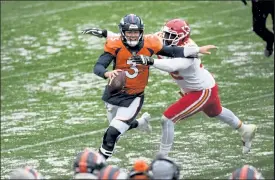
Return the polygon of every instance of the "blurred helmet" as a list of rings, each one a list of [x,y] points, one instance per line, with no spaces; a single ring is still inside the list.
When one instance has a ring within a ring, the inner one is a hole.
[[[79,173],[75,174],[75,175],[73,179],[92,179],[97,180],[98,179],[97,175],[95,175],[91,173]]]
[[[18,168],[12,171],[10,175],[10,179],[43,179],[42,175],[37,171],[34,169],[28,166],[26,166],[22,168]]]
[[[117,167],[111,166],[109,165],[100,170],[100,172],[98,174],[98,179],[101,180],[105,180],[110,179],[114,180],[119,179],[128,179],[128,175],[127,173],[122,171]]]
[[[180,19],[172,19],[165,23],[165,24],[162,29],[163,35],[163,41],[164,45],[169,46],[171,45],[180,46],[184,44],[184,42],[188,40],[190,36],[190,32],[191,30],[188,23],[184,20]]]
[[[79,153],[78,153],[73,165],[73,169],[75,173],[96,173],[105,166],[106,166],[106,161],[104,157],[100,154],[94,151],[89,149],[85,149],[85,150]]]
[[[178,180],[180,175],[180,169],[178,165],[172,160],[162,154],[158,154],[154,160],[152,162],[150,166],[150,169],[152,173],[153,179],[163,179]]]
[[[134,14],[129,14],[125,16],[124,16],[121,20],[118,26],[119,26],[120,34],[121,32],[122,42],[127,46],[134,47],[142,43],[143,42],[143,38],[144,26],[142,19],[138,16]],[[135,39],[137,40],[131,40],[129,36],[128,38],[125,34],[126,31],[139,31],[139,36]]]
[[[136,160],[134,163],[133,167],[129,174],[129,178],[132,180],[142,179],[144,180],[148,179],[147,180],[151,179],[151,176],[149,172],[149,166],[146,161],[142,160]]]
[[[238,179],[247,180],[253,180],[251,179],[255,180],[264,179],[264,178],[261,173],[256,170],[257,169],[252,166],[248,165],[244,165],[244,166],[235,170],[229,178],[231,180],[240,180]]]

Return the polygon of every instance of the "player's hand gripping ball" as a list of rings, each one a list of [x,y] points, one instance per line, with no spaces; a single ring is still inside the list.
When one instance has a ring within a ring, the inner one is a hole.
[[[125,71],[117,71],[118,75],[110,79],[108,85],[109,85],[109,89],[111,93],[116,93],[122,90],[126,83],[126,75]]]

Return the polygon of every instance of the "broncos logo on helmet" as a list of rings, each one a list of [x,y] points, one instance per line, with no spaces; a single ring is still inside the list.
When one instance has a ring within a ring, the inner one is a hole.
[[[183,43],[189,39],[191,30],[188,23],[184,20],[180,19],[172,19],[165,23],[164,27],[162,29],[163,41],[164,45],[168,46],[173,45],[180,46],[185,44]]]
[[[85,150],[77,154],[77,156],[74,162],[73,167],[75,173],[97,173],[94,171],[98,171],[97,172],[105,166],[106,166],[106,162],[104,157],[98,153],[93,151],[89,149],[85,149]]]
[[[261,173],[256,170],[257,169],[252,166],[248,165],[244,165],[244,166],[235,170],[229,178],[231,180],[241,180],[239,179],[246,180],[255,180],[264,179],[264,178]]]
[[[100,172],[98,174],[98,179],[100,180],[104,180],[111,179],[109,180],[124,179],[128,179],[128,177],[127,173],[123,172],[117,167],[114,167],[109,165],[100,170]]]

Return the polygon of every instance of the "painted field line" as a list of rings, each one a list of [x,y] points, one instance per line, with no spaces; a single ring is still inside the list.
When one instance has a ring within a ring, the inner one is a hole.
[[[26,73],[12,74],[14,75],[6,76],[2,76],[1,79],[2,80],[11,78],[16,77],[20,77],[26,75],[28,75],[41,72],[45,72],[49,70],[59,69],[63,67],[71,67],[76,66],[80,64],[85,64],[89,62],[89,63],[92,61],[88,60],[86,61],[82,61],[78,63],[68,64],[66,65],[56,66],[52,68],[45,69],[39,70],[30,71]],[[241,34],[246,32],[250,32],[247,30],[240,30],[242,31],[237,31],[233,33],[228,33],[220,35],[214,36],[208,38],[204,38],[196,40],[196,42],[200,42],[208,40],[217,39],[215,38],[225,37],[233,35]]]
[[[25,18],[35,17],[47,15],[51,15],[57,13],[68,11],[84,8],[91,6],[104,5],[102,4],[112,3],[112,1],[108,1],[110,2],[94,2],[86,3],[82,3],[78,5],[76,5],[72,7],[56,9],[47,11],[43,11],[38,13],[28,14],[29,15],[14,16],[10,17],[2,18],[3,21],[7,21]],[[115,2],[114,0],[113,2]]]
[[[81,134],[69,136],[62,138],[56,139],[51,141],[47,141],[35,144],[29,145],[25,145],[17,148],[13,148],[4,150],[1,150],[1,154],[4,153],[10,152],[17,151],[29,148],[38,147],[44,145],[50,144],[58,142],[61,142],[72,139],[89,135],[92,135],[103,132],[103,131],[107,129],[99,129],[99,130],[91,132],[86,132]],[[223,105],[230,105],[244,102],[249,101],[255,100],[267,97],[274,96],[274,93],[270,94],[268,94],[260,96],[258,96],[248,99],[236,101],[228,102],[230,103],[226,103]],[[157,120],[161,117],[154,117],[156,118],[152,118],[152,121]]]
[[[83,64],[86,64],[92,62],[89,60],[85,61],[81,61],[77,63],[69,64],[58,66],[53,67],[51,68],[43,69],[35,71],[30,71],[26,73],[21,73],[8,76],[2,77],[1,80],[6,79],[12,78],[15,77],[20,77],[26,75],[28,75],[36,73],[46,72],[50,70],[58,70],[56,69],[71,67]],[[91,68],[92,70],[92,67]]]
[[[101,129],[96,131],[90,132],[86,132],[81,134],[69,136],[62,138],[57,139],[50,141],[46,141],[39,143],[31,145],[26,145],[16,148],[9,149],[1,151],[1,153],[11,152],[12,151],[16,151],[24,149],[36,147],[49,144],[54,143],[61,142],[72,139],[84,136],[97,134],[98,133],[102,132],[105,129]]]
[[[268,97],[274,96],[274,93],[269,93],[271,94],[267,94],[259,96],[254,97],[247,99],[249,98],[242,100],[234,101],[232,102],[222,104],[225,105],[225,106],[239,103],[247,102],[248,101],[255,100]]]
[[[248,29],[244,30],[241,30],[239,31],[226,33],[215,36],[204,38],[196,40],[194,41],[196,42],[200,42],[208,40],[211,40],[222,37],[226,37],[234,35],[238,35],[239,34],[252,32],[252,30]]]
[[[245,9],[249,11],[250,11],[250,8],[248,8],[244,6],[242,7],[231,9],[229,9],[221,11],[215,13],[213,13],[217,15],[218,13],[219,15],[222,14],[228,13],[240,10],[245,10]]]

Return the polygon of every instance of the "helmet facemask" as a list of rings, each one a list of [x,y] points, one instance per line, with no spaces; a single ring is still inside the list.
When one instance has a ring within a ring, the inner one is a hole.
[[[134,30],[129,30],[125,31],[125,30],[123,31],[122,29],[121,34],[125,41],[130,47],[134,47],[138,45],[140,41],[143,36],[143,31],[136,30],[132,29]],[[132,26],[131,24],[130,26]]]
[[[183,34],[185,33],[179,33],[170,29],[169,27],[165,26],[164,26],[162,30],[163,37],[163,41],[164,45],[169,46],[177,46],[179,43],[181,41],[187,36]]]
[[[121,19],[119,26],[120,31],[123,43],[131,47],[134,47],[140,44],[143,40],[143,35],[144,25],[142,20],[137,16],[133,14],[130,14]]]

